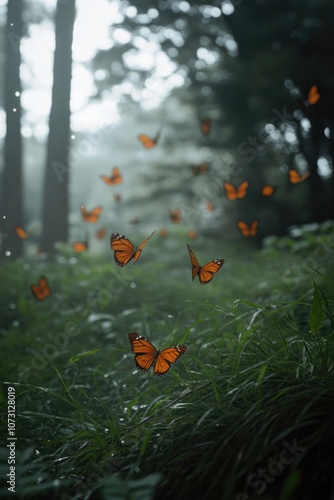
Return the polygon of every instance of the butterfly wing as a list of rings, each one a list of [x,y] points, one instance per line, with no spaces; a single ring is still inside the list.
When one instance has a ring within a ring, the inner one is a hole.
[[[187,244],[188,251],[189,253],[192,266],[192,279],[193,281],[201,269],[198,261],[193,251],[189,245]]]
[[[210,282],[216,273],[218,272],[225,262],[224,259],[216,259],[201,267],[198,274],[199,280],[202,284],[206,284]]]
[[[242,220],[238,220],[237,223],[236,223],[239,230],[244,237],[248,237],[250,232],[248,225],[243,221]]]
[[[130,344],[131,350],[135,356],[134,358],[136,366],[140,371],[147,372],[154,362],[158,353],[157,349],[153,345],[153,344],[139,334],[135,332],[128,333],[128,337]]]
[[[118,266],[123,267],[128,264],[128,262],[135,256],[136,249],[129,239],[123,235],[121,235],[118,233],[113,233],[110,237],[110,242],[111,250],[114,251],[114,260]]]
[[[258,231],[259,221],[257,220],[253,220],[255,221],[252,221],[249,227],[249,235],[252,236],[256,236],[256,235]]]
[[[145,134],[140,134],[138,137],[138,139],[141,143],[146,149],[150,149],[154,147],[156,144],[156,143],[155,139],[151,138]]]
[[[172,346],[168,348],[164,349],[157,353],[154,364],[153,373],[158,376],[164,375],[179,358],[182,355],[187,351],[188,347],[185,345],[178,346]]]
[[[28,236],[27,231],[23,228],[19,226],[15,226],[15,230],[16,234],[19,238],[23,240],[28,238]]]
[[[239,199],[243,199],[247,194],[248,189],[249,185],[249,182],[247,181],[243,181],[239,186],[237,190],[237,198]]]
[[[146,245],[149,240],[153,235],[155,231],[153,231],[151,235],[145,239],[145,241],[135,250],[134,255],[134,264],[136,263],[139,258],[141,254],[143,249]]]
[[[317,103],[319,101],[320,97],[320,93],[319,93],[317,85],[312,85],[310,89],[308,94],[307,101],[309,105],[313,105]]]
[[[237,199],[237,191],[233,185],[227,182],[225,182],[224,185],[225,193],[228,200],[233,201]]]

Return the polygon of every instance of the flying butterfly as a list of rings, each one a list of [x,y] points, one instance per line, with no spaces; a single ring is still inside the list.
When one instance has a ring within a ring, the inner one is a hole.
[[[144,372],[148,372],[152,365],[153,367],[153,375],[160,376],[168,372],[172,365],[187,351],[188,347],[185,345],[177,345],[166,348],[162,350],[157,350],[153,344],[136,332],[132,332],[128,334],[131,350],[134,355],[134,360],[137,368]]]
[[[211,127],[212,119],[210,118],[206,118],[202,120],[201,119],[200,127],[202,134],[205,136],[209,135],[210,131],[211,131]]]
[[[295,184],[303,182],[306,179],[310,176],[310,172],[307,172],[302,175],[301,175],[294,169],[289,169],[289,179],[290,183]]]
[[[275,193],[276,189],[274,186],[270,185],[263,185],[261,189],[261,195],[264,197],[271,197]]]
[[[99,219],[100,215],[103,210],[102,206],[98,206],[92,209],[90,212],[86,210],[85,206],[81,204],[80,210],[81,208],[82,217],[83,221],[91,223],[96,223]]]
[[[194,175],[198,175],[202,174],[207,171],[208,167],[208,163],[203,163],[199,166],[193,166],[191,167]]]
[[[317,85],[312,85],[308,93],[307,102],[309,105],[313,105],[317,103],[319,101],[320,97],[320,94]]]
[[[96,238],[101,239],[103,239],[105,237],[106,233],[106,228],[99,228],[101,229],[97,230],[95,234],[96,234]]]
[[[114,167],[112,171],[112,175],[110,176],[102,175],[100,176],[101,178],[106,184],[111,185],[115,185],[120,184],[123,180],[122,176],[119,169],[116,167]]]
[[[133,258],[135,264],[138,260],[141,254],[143,249],[146,245],[149,240],[153,235],[155,231],[153,231],[151,235],[142,243],[137,247],[134,246],[128,238],[123,235],[116,233],[111,234],[110,238],[110,242],[111,250],[114,251],[114,259],[117,265],[123,267],[129,263]]]
[[[239,230],[244,237],[256,236],[258,231],[259,221],[257,220],[252,221],[248,226],[244,221],[240,220],[238,220],[236,224]]]
[[[138,140],[140,141],[144,148],[149,149],[151,149],[155,147],[160,137],[161,132],[161,128],[157,133],[157,135],[153,138],[152,138],[145,134],[142,134],[138,135]]]
[[[32,284],[31,286],[31,290],[33,294],[38,301],[43,301],[50,296],[51,296],[51,288],[50,288],[46,277],[42,276],[43,277],[40,277],[37,284]]]
[[[167,229],[161,229],[159,232],[159,236],[164,238],[168,236],[169,233]]]
[[[72,248],[75,253],[82,253],[88,250],[88,242],[84,241],[77,241],[72,244]]]
[[[174,209],[176,210],[168,210],[169,216],[173,224],[174,223],[179,223],[181,219],[181,213],[179,209]]]
[[[24,240],[28,238],[28,234],[26,230],[20,226],[15,226],[15,230],[16,234],[20,239]]]
[[[216,207],[215,206],[212,202],[207,202],[206,205],[207,210],[210,212],[211,212],[215,211]]]
[[[200,265],[191,247],[187,244],[188,251],[189,253],[192,266],[192,279],[193,281],[197,275],[199,280],[202,284],[206,284],[210,282],[216,273],[218,272],[225,262],[224,259],[216,259],[208,263],[203,266]]]
[[[196,231],[190,230],[187,233],[187,237],[190,239],[196,239],[198,235]]]
[[[226,195],[228,199],[228,200],[233,201],[239,199],[243,199],[247,195],[247,191],[249,186],[249,182],[247,181],[243,181],[237,188],[232,185],[231,183],[225,182],[224,185]]]

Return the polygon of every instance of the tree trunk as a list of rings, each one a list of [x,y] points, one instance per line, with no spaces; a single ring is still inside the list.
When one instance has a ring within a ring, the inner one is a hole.
[[[44,184],[42,222],[41,249],[49,253],[54,253],[54,242],[66,242],[68,238],[69,174],[70,113],[70,98],[73,30],[75,15],[75,0],[68,0],[65,4],[64,0],[58,0],[55,24],[55,32],[56,42],[54,58],[52,100],[49,122],[49,131],[45,177]]]
[[[7,5],[6,50],[5,93],[6,131],[4,150],[4,169],[2,183],[2,198],[1,223],[2,240],[1,253],[6,256],[17,257],[23,256],[23,241],[19,239],[14,230],[15,226],[23,226],[23,204],[22,193],[23,189],[22,168],[22,145],[20,125],[21,119],[21,108],[20,97],[21,93],[20,70],[21,59],[20,50],[20,42],[22,34],[22,0],[9,0]]]

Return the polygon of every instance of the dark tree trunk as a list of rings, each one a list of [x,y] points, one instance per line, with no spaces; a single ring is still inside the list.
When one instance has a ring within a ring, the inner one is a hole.
[[[23,204],[22,193],[23,189],[22,168],[22,145],[20,125],[21,119],[21,108],[20,97],[21,93],[20,70],[21,59],[20,50],[20,42],[22,34],[22,0],[9,0],[7,8],[6,43],[5,97],[6,127],[6,133],[4,149],[4,169],[2,183],[2,198],[1,223],[2,241],[1,254],[13,257],[21,257],[23,252],[23,241],[19,239],[14,230],[15,226],[23,224]]]
[[[62,1],[58,0],[55,24],[56,47],[55,48],[53,78],[52,101],[49,123],[49,132],[45,179],[44,183],[42,223],[41,248],[49,253],[54,252],[54,242],[67,242],[68,236],[69,154],[70,128],[70,98],[73,30],[75,15],[75,0]]]

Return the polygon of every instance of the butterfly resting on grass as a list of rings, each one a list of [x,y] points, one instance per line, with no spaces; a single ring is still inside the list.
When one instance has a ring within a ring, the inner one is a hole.
[[[130,332],[128,336],[132,352],[134,353],[134,360],[137,368],[144,372],[148,372],[152,365],[153,367],[153,374],[159,376],[164,375],[179,358],[182,355],[187,351],[188,347],[185,345],[177,345],[161,350],[157,350],[153,344],[136,332]]]
[[[206,284],[210,282],[216,273],[218,272],[225,262],[224,259],[216,259],[207,263],[203,266],[200,265],[191,247],[187,243],[187,246],[189,253],[192,266],[192,279],[193,281],[197,275],[199,280],[202,284]]]
[[[125,236],[118,233],[111,234],[110,238],[110,242],[111,250],[114,251],[114,260],[118,266],[123,267],[129,263],[133,258],[135,264],[138,260],[141,254],[143,249],[147,243],[154,233],[155,231],[138,246],[138,247],[133,245],[129,239]]]

